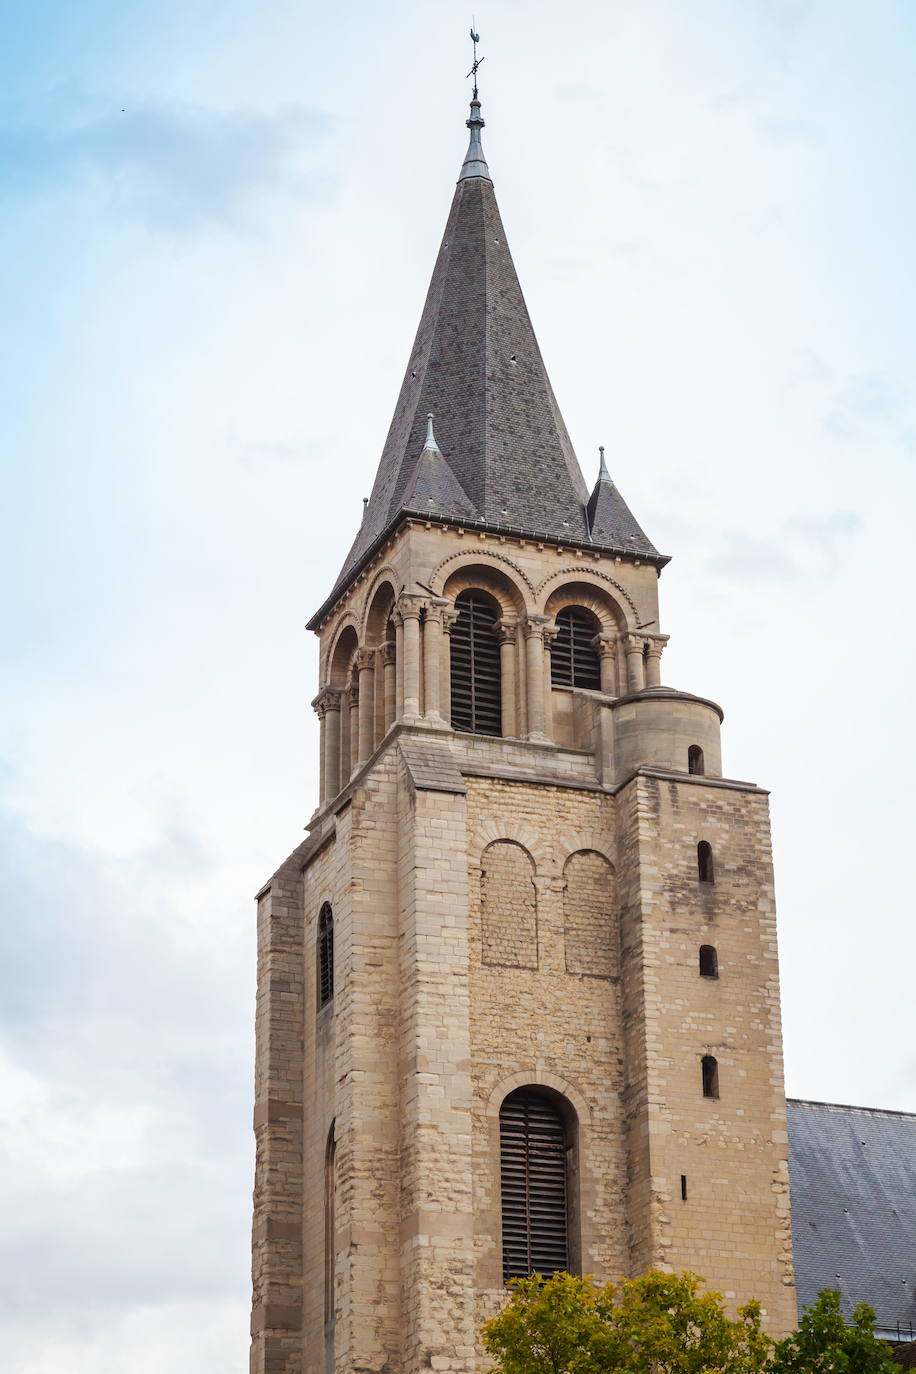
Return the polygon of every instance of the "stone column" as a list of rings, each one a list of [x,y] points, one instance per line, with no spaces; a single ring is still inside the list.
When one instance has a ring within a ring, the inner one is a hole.
[[[403,623],[403,714],[404,720],[415,721],[420,718],[420,623],[421,599],[414,596],[401,596],[396,609],[400,612]]]
[[[453,606],[446,604],[442,611],[443,651],[440,658],[440,712],[445,723],[451,724],[451,679],[450,656],[450,634],[453,626],[458,617],[458,613]]]
[[[426,604],[423,626],[423,662],[424,714],[427,719],[437,723],[441,722],[440,701],[442,643],[442,612],[449,604],[441,598],[434,598]]]
[[[643,656],[644,640],[642,636],[630,634],[626,635],[626,648],[628,671],[628,692],[637,692],[643,690],[645,684],[644,679],[644,660]]]
[[[383,733],[389,729],[396,716],[396,646],[394,642],[389,641],[381,646],[380,653],[383,670]]]
[[[527,615],[524,627],[526,642],[526,687],[528,726],[527,739],[546,742],[544,701],[545,697],[544,670],[544,629],[550,623],[548,617],[543,615]]]
[[[614,696],[618,695],[617,686],[617,634],[613,632],[598,634],[593,642],[599,656],[600,664],[600,681],[602,693]]]
[[[346,781],[356,769],[359,756],[359,691],[358,684],[351,681],[347,688],[346,693],[349,721],[349,758],[343,762],[347,770]]]
[[[363,648],[357,651],[356,662],[358,673],[358,718],[357,763],[360,767],[367,762],[373,751],[374,739],[374,650]]]
[[[318,695],[313,703],[321,724],[320,797],[323,803],[333,798],[339,789],[340,759],[341,694],[338,689],[326,687]]]
[[[501,699],[502,733],[504,737],[518,738],[517,701],[517,675],[516,670],[517,648],[517,632],[518,626],[515,620],[503,619],[498,622],[498,631],[500,648]]]
[[[656,687],[661,685],[660,666],[660,659],[669,636],[663,635],[652,635],[647,637],[646,680],[646,687]]]
[[[399,611],[395,610],[391,615],[395,626],[395,679],[396,683],[395,704],[395,719],[400,719],[404,712],[404,644],[403,619]]]
[[[544,654],[543,659],[544,687],[544,731],[547,738],[553,739],[553,727],[552,714],[553,708],[551,646],[558,632],[556,624],[552,622],[543,629]]]

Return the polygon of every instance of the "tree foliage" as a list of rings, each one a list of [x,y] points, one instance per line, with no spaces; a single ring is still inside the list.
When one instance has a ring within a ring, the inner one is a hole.
[[[721,1371],[725,1374],[757,1374],[765,1368],[770,1343],[761,1331],[759,1304],[752,1302],[743,1307],[734,1321],[725,1314],[720,1294],[701,1291],[701,1281],[691,1274],[668,1274],[654,1270],[641,1277],[598,1286],[587,1280],[560,1273],[544,1282],[538,1276],[514,1281],[508,1306],[484,1327],[484,1346],[495,1359],[498,1374],[640,1374],[703,1374],[707,1371]]]
[[[841,1306],[841,1294],[836,1290],[827,1289],[821,1292],[814,1304],[803,1313],[798,1329],[776,1345],[771,1364],[772,1374],[808,1374],[809,1370],[822,1374],[899,1374],[899,1366],[892,1361],[890,1347],[874,1334],[875,1314],[872,1308],[865,1304],[856,1305],[849,1325],[844,1317]]]
[[[512,1281],[510,1299],[501,1313],[483,1326],[483,1345],[495,1361],[495,1374],[836,1374],[901,1374],[887,1345],[874,1334],[874,1310],[863,1304],[856,1308],[849,1326],[844,1319],[839,1292],[826,1289],[804,1314],[797,1330],[775,1345],[762,1333],[759,1303],[749,1302],[733,1320],[725,1313],[721,1294],[702,1290],[702,1280],[689,1273],[669,1274],[654,1270],[641,1277],[598,1286],[588,1280],[560,1272],[544,1282],[539,1276]]]

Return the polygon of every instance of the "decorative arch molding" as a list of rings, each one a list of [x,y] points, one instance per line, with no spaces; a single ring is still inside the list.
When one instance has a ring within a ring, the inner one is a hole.
[[[639,614],[634,600],[624,587],[608,574],[579,565],[565,567],[550,574],[538,586],[535,593],[539,607],[545,606],[551,595],[561,588],[563,582],[571,580],[586,584],[598,579],[612,587],[622,600],[620,603],[628,628],[635,630],[638,624]],[[628,615],[623,602],[629,610]],[[596,586],[597,591],[604,590]]]
[[[361,644],[360,627],[360,622],[355,612],[351,610],[346,613],[339,623],[329,644],[322,671],[322,685],[341,685],[331,683],[331,679],[336,655],[341,640],[347,629],[352,629],[356,640],[356,648]]]
[[[550,848],[545,846],[540,835],[535,827],[527,824],[508,821],[504,819],[486,818],[478,825],[472,844],[472,853],[479,855],[478,863],[482,863],[485,851],[493,844],[499,842],[514,843],[527,854],[532,863],[536,876],[546,876],[556,868]]]
[[[464,567],[479,565],[488,566],[508,577],[505,568],[510,569],[512,575],[508,580],[520,582],[530,595],[531,599],[530,605],[521,587],[516,588],[527,611],[533,609],[535,590],[534,586],[519,565],[506,555],[483,548],[474,547],[452,554],[441,561],[430,577],[430,585],[436,594],[440,595],[447,579]]]
[[[595,852],[602,856],[616,872],[617,860],[616,846],[610,837],[603,833],[595,830],[574,830],[570,829],[556,833],[554,843],[560,869],[564,872],[569,861],[575,854],[583,852]]]
[[[591,1110],[584,1095],[576,1085],[545,1069],[537,1061],[532,1067],[505,1078],[494,1087],[487,1101],[485,1110],[487,1119],[498,1126],[500,1109],[505,1098],[516,1089],[524,1087],[542,1087],[554,1091],[566,1100],[575,1112],[580,1128],[591,1124]]]
[[[360,635],[361,643],[365,641],[369,631],[369,621],[377,596],[386,582],[390,587],[393,600],[397,600],[398,592],[398,578],[394,569],[389,565],[385,565],[375,573],[362,599],[362,604],[360,614]]]

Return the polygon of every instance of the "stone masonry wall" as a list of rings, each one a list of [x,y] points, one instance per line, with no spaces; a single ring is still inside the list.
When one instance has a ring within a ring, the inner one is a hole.
[[[567,970],[564,868],[572,853],[599,853],[610,877],[615,855],[615,799],[602,793],[484,778],[468,778],[466,846],[470,869],[470,1007],[474,1161],[473,1184],[478,1325],[502,1301],[498,1110],[505,1095],[522,1084],[541,1084],[562,1094],[573,1110],[579,1208],[573,1224],[573,1257],[580,1270],[611,1278],[627,1271],[626,1170],[622,1106],[623,1070],[618,979],[614,976],[596,977]],[[482,893],[489,907],[492,888],[482,880],[495,840],[520,845],[530,857],[537,894],[537,967],[498,967],[484,962]],[[617,941],[615,915],[606,904],[611,936],[593,919],[576,928],[572,963],[603,964]]]
[[[790,1329],[795,1320],[775,922],[767,795],[749,787],[643,775],[635,778],[619,796],[632,878],[623,918],[624,969],[629,971],[628,1106],[636,1186],[630,1203],[635,1263],[660,1262],[699,1273],[735,1305],[757,1296],[763,1305],[767,1330],[777,1335]],[[704,1098],[700,1059],[707,1054],[718,1059],[720,1097]],[[703,839],[713,845],[715,883],[699,882],[696,845]],[[715,945],[719,959],[719,979],[699,976],[699,945]]]

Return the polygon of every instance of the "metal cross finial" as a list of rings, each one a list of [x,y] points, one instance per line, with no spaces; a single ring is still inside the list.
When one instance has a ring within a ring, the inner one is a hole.
[[[467,76],[472,77],[474,81],[473,90],[473,100],[478,100],[477,74],[479,67],[484,59],[482,56],[478,61],[477,54],[477,45],[480,40],[479,34],[475,31],[473,17],[470,33],[473,45],[473,62],[472,67]]]

